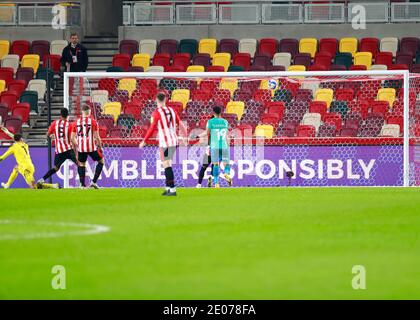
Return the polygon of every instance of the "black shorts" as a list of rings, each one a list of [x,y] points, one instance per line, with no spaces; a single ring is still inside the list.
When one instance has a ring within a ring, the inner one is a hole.
[[[55,155],[54,164],[55,167],[59,169],[66,160],[70,160],[77,165],[77,161],[74,150],[68,150],[68,151],[61,153]]]
[[[164,161],[172,160],[174,154],[175,154],[177,146],[172,146],[170,147],[164,148],[160,148],[161,154],[161,160]]]
[[[84,163],[87,161],[88,156],[93,160],[95,161],[99,161],[103,159],[103,156],[101,151],[99,150],[97,150],[93,152],[79,152],[78,154],[78,158],[79,162]]]

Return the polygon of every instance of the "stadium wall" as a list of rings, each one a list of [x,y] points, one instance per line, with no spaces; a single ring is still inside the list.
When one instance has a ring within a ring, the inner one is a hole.
[[[283,38],[296,38],[313,37],[318,38],[333,37],[337,38],[350,37],[362,38],[365,37],[374,37],[378,38],[387,37],[418,37],[419,24],[415,23],[393,24],[373,23],[367,25],[366,30],[354,30],[350,24],[306,24],[274,25],[182,25],[176,26],[172,25],[162,26],[119,26],[119,40],[128,39],[156,39],[158,40],[170,38],[178,40],[188,38],[198,39],[203,38],[214,38],[218,39],[227,38],[233,38],[237,39],[246,38],[254,38],[258,39],[266,37]]]

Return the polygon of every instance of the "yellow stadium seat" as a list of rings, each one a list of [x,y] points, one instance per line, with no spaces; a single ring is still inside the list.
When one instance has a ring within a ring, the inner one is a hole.
[[[1,93],[6,90],[6,84],[5,80],[0,80],[0,93]]]
[[[217,50],[217,40],[215,39],[210,39],[202,39],[199,41],[199,45],[198,52],[201,53],[205,53],[210,55],[210,57],[213,57]]]
[[[368,71],[371,67],[372,65],[372,53],[370,52],[357,52],[354,56],[354,65],[365,65]]]
[[[2,59],[5,55],[9,54],[10,44],[11,43],[7,40],[0,40],[0,59]]]
[[[353,57],[355,54],[358,50],[358,42],[357,38],[342,38],[339,43],[339,52],[342,53],[348,52],[352,54]]]
[[[130,98],[132,94],[136,89],[137,83],[136,79],[132,78],[125,78],[119,80],[119,84],[118,89],[120,90],[124,90],[128,91]]]
[[[37,72],[40,62],[40,56],[35,54],[27,54],[22,57],[21,66],[22,67],[29,67],[33,69],[35,74]]]
[[[315,93],[315,101],[325,101],[327,104],[327,108],[329,108],[332,101],[333,101],[333,97],[334,93],[332,89],[318,89]]]
[[[192,65],[188,66],[188,67],[186,71],[189,72],[205,72],[205,67],[201,65]]]
[[[227,103],[226,108],[226,113],[235,114],[237,115],[239,121],[241,119],[243,114],[244,114],[244,110],[245,106],[244,102],[240,101],[231,101]]]
[[[140,53],[134,55],[132,61],[132,66],[137,67],[143,67],[143,70],[146,71],[150,65],[150,55],[146,53]]]
[[[299,52],[302,53],[308,53],[310,54],[313,59],[317,51],[317,39],[315,38],[302,38],[299,43]]]
[[[263,137],[269,139],[273,137],[274,129],[275,128],[271,125],[258,125],[255,129],[255,136],[259,137]]]
[[[177,102],[181,102],[183,105],[184,110],[186,107],[186,105],[190,98],[190,91],[187,89],[176,89],[172,91],[171,100],[172,101]]]
[[[233,78],[223,78],[220,83],[219,88],[222,89],[226,89],[230,91],[231,97],[233,97],[235,90],[239,89],[238,88],[238,80]]]
[[[288,69],[288,71],[306,71],[306,67],[303,65],[291,65]]]
[[[118,118],[118,117],[121,113],[122,107],[120,102],[107,102],[103,107],[103,114],[111,115],[114,117],[114,121],[116,122]]]
[[[379,89],[377,95],[377,100],[380,101],[387,101],[389,104],[391,109],[393,105],[396,98],[396,90],[393,88],[381,88],[383,89]]]
[[[231,60],[231,55],[228,53],[215,53],[213,56],[213,60],[212,65],[215,66],[223,66],[225,71],[229,68]]]

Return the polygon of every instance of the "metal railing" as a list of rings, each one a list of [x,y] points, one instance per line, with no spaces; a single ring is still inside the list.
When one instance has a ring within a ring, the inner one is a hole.
[[[57,10],[57,5],[60,5],[65,11],[63,16],[59,20],[65,20],[65,26],[81,26],[81,8],[79,2],[56,3],[36,2],[32,3],[28,2],[15,2],[13,3],[0,3],[0,26],[31,26],[35,25],[40,26],[51,26],[54,22],[54,20],[58,14]],[[61,21],[61,26],[63,26],[63,21]]]
[[[195,0],[178,0],[174,1],[136,1],[124,1],[123,16],[124,25],[186,24],[282,24],[305,23],[351,23],[353,18],[360,12],[356,10],[362,6],[366,14],[366,23],[409,22],[420,22],[420,3],[393,3],[389,0],[374,1],[368,0],[364,2],[349,0],[339,0],[328,3],[318,3],[308,0],[291,1],[287,0],[270,1],[266,0],[216,0],[201,1]]]

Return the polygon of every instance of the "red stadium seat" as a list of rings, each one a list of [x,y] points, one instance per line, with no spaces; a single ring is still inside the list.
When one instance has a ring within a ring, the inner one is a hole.
[[[314,126],[310,125],[298,125],[297,128],[297,136],[300,137],[315,137],[316,135],[316,129]]]
[[[306,67],[307,70],[311,64],[311,55],[308,53],[297,53],[294,57],[294,65],[302,65]]]
[[[192,60],[192,65],[200,65],[205,67],[206,68],[210,66],[211,64],[211,60],[210,55],[205,53],[200,53],[202,54],[195,54]]]
[[[282,120],[284,115],[285,110],[285,106],[284,102],[276,102],[270,101],[265,104],[267,113],[273,114],[277,114],[278,115],[280,120]]]
[[[398,52],[396,56],[395,64],[405,65],[408,66],[409,69],[413,63],[413,57],[410,53]]]
[[[130,66],[131,60],[130,55],[126,54],[117,54],[113,56],[112,65],[114,67],[119,67],[123,69],[125,71],[127,71],[129,66]]]
[[[282,39],[279,44],[279,52],[287,52],[291,54],[292,58],[293,58],[296,53],[298,53],[299,42],[297,39],[293,39],[287,38],[286,39]]]
[[[141,104],[134,102],[128,102],[124,104],[123,114],[127,114],[131,115],[135,118],[134,119],[138,121],[140,119],[141,115],[142,108]]]
[[[335,99],[339,101],[352,101],[354,98],[354,90],[352,89],[337,89],[335,92]]]
[[[190,64],[191,57],[190,57],[189,53],[178,53],[173,56],[173,60],[172,65],[182,66],[184,69],[185,71],[187,68]]]
[[[316,53],[315,57],[314,58],[314,65],[321,66],[326,68],[326,70],[329,70],[331,66],[332,62],[332,58],[330,54],[328,53]]]
[[[165,67],[165,72],[185,72],[186,70],[186,68],[184,66],[180,65],[172,65]]]
[[[227,89],[220,89],[216,88],[214,91],[213,100],[216,104],[220,103],[224,108],[231,99],[231,94],[229,90]]]
[[[377,114],[381,114],[383,117],[388,112],[389,106],[389,102],[387,101],[372,101],[371,104],[371,112]]]
[[[0,94],[0,103],[7,105],[9,111],[13,111],[12,110],[17,103],[18,99],[19,96],[14,92],[10,92],[6,91]]]
[[[261,103],[264,105],[268,102],[272,101],[271,100],[271,90],[265,89],[257,89],[252,96],[253,100]]]
[[[153,65],[156,66],[162,66],[165,68],[169,66],[170,64],[170,55],[166,53],[156,53],[153,58]]]
[[[28,82],[34,78],[34,71],[32,68],[28,67],[19,67],[16,73],[16,79],[20,80],[24,80],[26,83],[27,86]]]
[[[253,62],[253,66],[260,66],[264,67],[264,70],[268,70],[271,65],[271,59],[269,56],[262,54],[256,54],[254,57]],[[260,71],[259,69],[258,71]]]
[[[270,57],[271,60],[277,51],[279,43],[277,39],[271,38],[264,38],[259,41],[258,49],[258,53],[264,55],[266,55]]]
[[[393,63],[393,56],[392,52],[380,52],[376,54],[375,59],[375,64],[378,64],[385,65],[389,68]]]
[[[218,52],[221,52],[230,53],[232,57],[238,53],[239,41],[235,39],[221,39],[219,43],[219,47]]]
[[[263,114],[261,118],[261,124],[266,125],[266,124],[271,125],[275,128],[278,126],[280,119],[279,115],[276,113],[265,113],[267,114]]]
[[[177,53],[178,49],[178,41],[173,39],[164,39],[160,41],[158,47],[158,53],[165,53],[170,55],[170,57],[172,57]]]
[[[0,103],[0,116],[2,120],[2,121],[7,118],[9,111],[8,105],[7,105],[4,103]]]
[[[61,56],[57,55],[53,55],[47,54],[43,56],[43,66],[44,68],[48,68],[54,71],[55,74],[59,74],[60,73],[61,63],[60,58],[61,60]]]
[[[109,96],[113,96],[115,94],[116,86],[117,83],[115,79],[109,78],[103,78],[99,80],[98,85],[98,89],[101,90],[107,90]]]
[[[409,70],[409,67],[405,64],[395,64],[391,65],[388,69],[389,70]]]
[[[309,112],[312,113],[317,113],[321,114],[321,118],[322,117],[326,114],[327,110],[327,103],[324,101],[311,101],[309,105]]]
[[[12,117],[19,118],[21,119],[22,123],[27,123],[29,119],[30,111],[30,104],[28,103],[17,103],[13,108],[11,113]]]
[[[360,42],[360,45],[359,52],[371,52],[373,57],[379,52],[379,39],[375,38],[362,38]]]
[[[418,51],[419,47],[419,38],[413,37],[404,37],[406,38],[402,38],[400,42],[400,52],[403,53],[407,53],[411,55],[413,57],[415,57]]]
[[[359,71],[367,70],[367,67],[364,65],[354,65],[350,66],[349,70],[361,70]]]
[[[21,131],[22,125],[22,121],[20,118],[14,117],[8,117],[4,122],[4,126],[7,128],[12,128],[11,132],[16,133],[20,133]]]
[[[14,54],[18,55],[20,60],[22,60],[22,57],[25,55],[30,53],[30,42],[25,40],[14,40],[12,44],[10,50],[10,54]]]
[[[338,50],[338,40],[334,38],[324,38],[320,40],[319,45],[319,53],[324,54],[328,54],[332,57],[336,57],[335,56]]]
[[[12,68],[7,68],[3,67],[1,68],[0,69],[0,80],[5,80],[7,86],[8,83],[13,80],[14,76],[14,69]]]
[[[209,72],[224,72],[225,70],[223,66],[208,66],[206,71]]]
[[[191,91],[191,100],[194,101],[208,101],[212,98],[212,94],[210,92],[201,90],[202,89],[196,89]]]
[[[139,52],[139,45],[138,41],[134,40],[122,40],[119,45],[119,53],[122,54],[128,54],[130,57],[131,58],[136,54]]]
[[[39,55],[40,57],[44,57],[46,55],[50,53],[50,43],[49,41],[41,40],[33,40],[31,46],[31,53]]]
[[[323,122],[326,123],[332,124],[336,126],[337,131],[340,131],[342,127],[342,121],[341,114],[337,113],[327,113],[324,115]]]
[[[99,126],[107,128],[107,131],[114,127],[114,117],[111,115],[101,115],[97,120]]]
[[[388,124],[398,124],[400,127],[400,134],[402,134],[404,130],[404,118],[401,116],[400,116],[391,115],[387,117],[386,122]]]
[[[340,130],[340,137],[357,137],[358,131],[358,129],[356,128],[349,127],[345,127]]]
[[[233,61],[233,65],[238,66],[242,66],[246,72],[249,68],[251,64],[251,57],[249,53],[238,53],[234,56]]]
[[[8,88],[7,86],[9,92],[14,92],[18,95],[16,96],[20,96],[22,92],[26,89],[27,83],[23,80],[13,80],[8,83]]]
[[[335,125],[326,123],[327,124],[321,124],[318,130],[318,137],[335,137],[337,129],[336,129]]]

